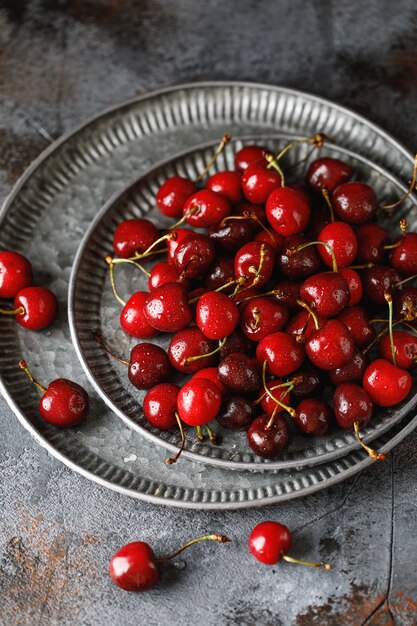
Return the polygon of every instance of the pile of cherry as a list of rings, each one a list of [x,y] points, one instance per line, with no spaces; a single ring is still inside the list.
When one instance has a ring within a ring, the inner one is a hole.
[[[354,430],[357,439],[374,459],[384,458],[364,444],[358,432],[370,422],[375,406],[392,407],[404,401],[412,387],[411,373],[417,356],[417,338],[412,323],[417,316],[417,288],[406,284],[417,275],[417,233],[407,232],[407,221],[400,219],[401,235],[393,242],[388,231],[376,221],[379,212],[397,208],[414,187],[416,171],[408,193],[394,204],[380,208],[373,187],[354,179],[351,165],[335,158],[318,158],[311,163],[303,181],[288,182],[281,159],[298,141],[291,143],[275,157],[263,146],[251,145],[236,151],[234,171],[221,171],[207,177],[207,171],[230,138],[226,135],[202,174],[194,181],[178,175],[168,178],[157,191],[156,203],[162,215],[179,220],[161,233],[149,218],[126,219],[115,228],[113,243],[115,257],[107,257],[114,294],[123,307],[119,324],[128,335],[143,340],[132,349],[129,360],[116,357],[128,367],[128,378],[135,387],[147,390],[143,403],[144,416],[153,427],[169,430],[179,424],[184,445],[183,424],[197,428],[197,438],[202,439],[204,426],[212,442],[216,441],[209,424],[214,419],[225,429],[247,430],[247,443],[256,454],[267,459],[279,458],[289,441],[288,419],[292,419],[303,434],[322,437],[336,421],[342,428]],[[149,291],[137,291],[125,302],[117,292],[116,268],[122,263],[130,263],[148,276]],[[148,341],[161,333],[172,333],[168,351]],[[303,140],[316,148],[321,147],[326,137],[319,135]],[[172,382],[173,372],[188,375],[182,387]],[[109,353],[103,338],[96,332],[95,337]],[[157,258],[152,267],[143,264]]]

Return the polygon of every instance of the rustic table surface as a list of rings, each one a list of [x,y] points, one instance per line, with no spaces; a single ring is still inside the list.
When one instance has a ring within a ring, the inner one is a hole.
[[[0,623],[9,626],[16,624],[71,625],[195,624],[223,626],[240,625],[415,625],[417,613],[415,521],[417,500],[415,476],[417,432],[397,447],[388,460],[327,491],[288,504],[245,512],[209,513],[157,508],[103,489],[62,466],[35,443],[0,398]],[[103,108],[140,93],[174,83],[206,79],[244,79],[292,86],[326,96],[363,114],[387,129],[412,150],[417,150],[416,102],[417,92],[417,11],[415,1],[279,0],[226,2],[222,0],[142,0],[0,0],[0,193],[3,199],[31,160],[54,139]],[[160,586],[145,594],[125,594],[112,585],[106,572],[110,555],[123,543],[139,538],[150,541],[161,554],[190,537],[209,531],[225,532],[235,540],[226,546],[196,546],[174,565],[165,567]],[[249,555],[245,544],[251,527],[267,518],[278,519],[294,529],[294,553],[333,562],[335,570],[327,572],[283,564],[272,568],[259,566]]]

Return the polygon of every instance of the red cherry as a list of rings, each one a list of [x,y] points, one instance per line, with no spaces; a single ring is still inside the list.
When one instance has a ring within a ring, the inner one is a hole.
[[[417,337],[406,332],[402,331],[394,331],[393,336],[396,364],[400,368],[408,370],[413,368],[416,364],[417,360]],[[392,362],[392,352],[390,339],[389,335],[385,335],[380,341],[378,346],[380,355],[382,358]]]
[[[144,313],[144,307],[148,292],[138,291],[133,294],[126,303],[121,312],[120,317],[120,324],[124,331],[129,335],[136,338],[143,339],[151,338],[157,335],[159,331],[154,328],[146,319]]]
[[[344,278],[340,273],[327,271],[316,274],[306,279],[302,284],[300,290],[300,296],[308,304],[314,307],[316,312],[324,317],[333,317],[342,311],[348,303],[350,295],[348,286]]]
[[[184,328],[189,325],[192,319],[192,310],[188,302],[188,295],[184,287],[177,283],[165,283],[146,296],[145,304],[143,309],[146,320],[156,329],[165,332],[174,332]]]
[[[210,354],[213,348],[212,342],[203,334],[199,328],[193,327],[186,328],[178,332],[172,337],[168,350],[168,354],[171,365],[178,371],[186,373],[191,373],[211,366],[213,362],[213,356]],[[195,360],[194,357],[200,357]]]
[[[175,266],[165,261],[160,261],[155,264],[151,270],[148,283],[150,292],[151,291],[164,284],[168,283],[177,282],[182,284],[187,290],[189,287],[189,281],[182,276]]]
[[[384,246],[390,243],[390,238],[388,232],[381,225],[374,223],[361,225],[356,231],[356,235],[358,247],[356,259],[357,263],[365,264],[366,263],[382,264],[384,261],[385,251]]]
[[[242,201],[241,176],[238,172],[232,171],[222,171],[214,174],[207,181],[206,188],[221,194],[229,200],[232,204],[236,204]]]
[[[247,222],[250,226],[254,234],[262,230],[260,223],[264,225],[267,223],[265,209],[263,204],[255,204],[248,202],[244,202],[234,207],[234,212],[233,210],[235,216],[242,216],[244,217],[249,214],[255,214],[256,220],[251,218],[247,218]]]
[[[363,294],[363,288],[362,281],[359,275],[356,271],[352,269],[347,267],[342,267],[339,271],[345,280],[348,286],[350,295],[348,304],[351,306],[357,305],[361,301]]]
[[[335,391],[334,398],[334,409],[337,422],[343,429],[354,429],[354,423],[357,422],[362,429],[368,424],[372,416],[373,408],[372,401],[364,389],[358,385],[350,383],[338,385]]]
[[[219,353],[220,358],[223,359],[227,356],[232,353],[238,352],[239,353],[250,354],[254,344],[243,334],[238,326],[233,333],[226,339],[226,341],[220,350]]]
[[[417,313],[417,288],[406,286],[394,296],[394,315],[396,319],[405,319],[412,322],[416,317]]]
[[[277,252],[283,243],[283,239],[278,233],[262,230],[255,234],[254,241],[264,242],[271,246]]]
[[[321,396],[324,385],[324,373],[315,367],[311,363],[307,362],[293,374],[293,378],[298,380],[297,381],[292,392],[293,397],[298,400],[317,395]]]
[[[258,361],[262,363],[267,360],[270,372],[276,376],[280,377],[288,375],[297,370],[303,363],[305,356],[304,348],[295,337],[284,332],[276,332],[266,337],[260,341],[257,347],[256,354]]]
[[[32,285],[32,266],[28,259],[19,253],[11,251],[0,252],[0,298],[6,299],[15,297],[20,290]]]
[[[284,237],[288,237],[303,232],[308,224],[310,217],[310,206],[297,191],[289,187],[281,187],[273,191],[268,197],[266,205],[266,214],[268,221],[273,229],[280,235]]]
[[[236,254],[235,259],[235,276],[244,280],[245,287],[254,286],[260,287],[266,284],[271,276],[274,268],[275,258],[275,254],[273,248],[266,243],[252,241],[241,247]]]
[[[256,410],[255,405],[246,398],[242,396],[231,396],[223,400],[220,410],[216,418],[219,423],[222,427],[232,431],[247,430],[256,415]]]
[[[146,419],[150,424],[156,428],[163,430],[167,430],[175,427],[177,423],[175,415],[177,408],[177,398],[180,388],[176,385],[169,383],[161,383],[151,388],[146,394],[143,400],[143,412]]]
[[[392,297],[396,292],[398,285],[401,280],[400,276],[396,270],[392,268],[379,265],[363,270],[362,274],[362,278],[364,294],[364,298],[368,301],[378,305],[383,305],[386,303],[384,294],[389,293]]]
[[[350,165],[338,159],[327,157],[314,159],[310,166],[306,176],[306,180],[309,185],[314,191],[319,192],[324,188],[331,192],[340,184],[348,181],[352,176],[353,171]]]
[[[114,233],[113,242],[113,247],[116,255],[122,258],[127,258],[132,257],[137,253],[144,253],[159,237],[159,232],[153,223],[147,219],[139,218],[126,220],[118,225]]]
[[[166,381],[170,378],[171,370],[167,353],[160,347],[151,343],[144,342],[137,345],[131,349],[128,373],[129,380],[137,389],[148,389]]]
[[[193,375],[193,378],[204,378],[210,380],[216,384],[219,390],[222,397],[226,396],[227,389],[220,380],[218,373],[218,367],[207,367],[209,368],[204,368],[200,370]]]
[[[248,443],[251,448],[257,455],[267,459],[273,459],[279,457],[287,445],[289,440],[289,434],[287,422],[282,415],[276,414],[273,418],[269,415],[262,415],[256,418],[249,427],[247,434]]]
[[[181,217],[184,205],[188,198],[197,191],[195,184],[187,178],[176,176],[172,176],[165,181],[158,190],[156,197],[156,202],[159,209],[166,216],[174,218]]]
[[[234,163],[236,170],[242,172],[246,170],[248,166],[259,160],[263,158],[264,154],[269,151],[264,147],[256,145],[249,145],[242,148],[236,152],[235,156]]]
[[[209,189],[202,189],[190,196],[184,205],[183,214],[186,218],[187,223],[196,228],[208,228],[220,221],[231,213],[231,205],[229,200],[224,196]]]
[[[156,585],[159,580],[159,571],[153,550],[147,543],[138,541],[129,543],[124,546],[114,554],[110,562],[109,572],[114,583],[119,587],[127,591],[143,591],[151,588]]]
[[[333,191],[332,198],[332,204],[335,214],[342,220],[347,223],[361,225],[373,219],[377,205],[376,195],[372,187],[362,182],[353,181],[344,183],[340,185]]]
[[[183,239],[189,235],[194,234],[194,231],[184,228],[177,228],[172,231],[174,237],[166,240],[168,250],[167,254],[168,262],[174,264],[175,262],[175,254],[177,249],[179,245],[183,240]]]
[[[345,267],[353,263],[357,252],[357,242],[355,234],[350,225],[343,222],[332,222],[323,228],[318,236],[318,240],[328,244],[333,251],[338,267]],[[333,268],[333,258],[327,247],[320,245],[318,249],[319,254],[323,262],[329,267]]]
[[[358,348],[364,348],[372,342],[376,335],[374,328],[369,322],[369,319],[364,309],[358,305],[354,307],[349,307],[345,309],[339,314],[337,319],[347,327],[355,343]]]
[[[279,173],[273,169],[268,167],[267,161],[263,158],[251,164],[244,172],[242,176],[242,188],[244,195],[249,202],[256,204],[264,204],[273,190],[281,187],[281,177]]]
[[[259,561],[267,565],[273,565],[277,563],[291,550],[292,540],[291,533],[287,526],[273,521],[266,521],[255,526],[250,535],[248,543],[251,554]]]
[[[40,330],[45,328],[52,324],[57,315],[58,309],[58,302],[54,294],[48,289],[41,287],[26,287],[18,292],[14,300],[14,305],[16,321],[25,328],[31,330]]]
[[[188,426],[201,426],[206,424],[216,417],[221,405],[221,395],[218,386],[210,380],[204,379],[193,378],[183,386],[178,395],[177,403],[179,416]]]
[[[210,228],[209,235],[211,241],[219,248],[227,252],[235,252],[243,245],[252,240],[253,235],[253,231],[248,219],[233,219],[231,216],[227,221],[216,223]]]
[[[393,248],[390,257],[390,264],[396,271],[405,276],[411,276],[417,273],[417,233],[411,232],[401,237],[399,245],[397,247]]]
[[[328,404],[320,400],[312,398],[305,398],[297,407],[296,413],[294,420],[299,429],[305,434],[317,436],[323,436],[327,433],[332,421],[332,412]]]
[[[365,372],[370,362],[370,360],[368,356],[357,350],[350,361],[343,366],[330,371],[329,372],[329,379],[332,384],[336,386],[345,383],[361,383]]]
[[[254,341],[259,341],[272,333],[279,331],[284,327],[288,320],[289,314],[285,306],[266,297],[259,297],[251,300],[244,304],[241,310],[240,319],[240,323],[242,330],[248,338]]]
[[[383,407],[395,406],[404,400],[410,392],[412,385],[412,378],[409,372],[395,366],[390,362],[385,359],[377,359],[368,366],[365,372],[363,380],[363,386],[373,402]]]
[[[293,280],[303,280],[312,275],[318,272],[321,266],[321,262],[315,246],[309,246],[297,251],[294,250],[298,247],[308,242],[307,238],[301,235],[296,235],[285,238],[277,256],[277,264],[282,273],[287,277]]]
[[[182,239],[177,248],[174,255],[174,262],[176,267],[181,274],[187,278],[197,278],[207,271],[213,262],[215,255],[215,251],[214,246],[208,236],[196,233],[192,233]]]
[[[220,256],[222,257],[217,257],[214,263],[208,272],[205,277],[205,286],[210,290],[215,290],[221,287],[223,288],[225,284],[234,281],[234,261],[233,257]],[[231,294],[235,285],[233,283],[227,288],[222,289],[223,293]]]
[[[274,293],[274,299],[287,307],[291,312],[295,312],[299,310],[298,300],[300,297],[300,293],[301,283],[290,280],[281,280],[275,284],[273,289]]]
[[[285,328],[285,332],[292,335],[305,338],[304,340],[309,338],[316,330],[315,322],[312,315],[304,309],[305,310],[300,311],[291,318]],[[319,327],[322,327],[327,320],[320,316],[316,316]]]
[[[283,404],[288,405],[290,401],[291,392],[288,390],[288,386],[283,386],[283,381],[275,378],[267,382],[266,386],[272,395]],[[261,397],[261,406],[264,413],[271,415],[274,413],[279,413],[285,410],[284,407],[280,405],[265,391]]]
[[[221,339],[230,335],[237,325],[239,318],[239,312],[235,303],[227,296],[218,292],[211,291],[204,294],[198,299],[196,314],[196,321],[197,325],[206,337],[214,340]]]
[[[247,354],[233,353],[223,359],[218,366],[218,374],[221,382],[228,388],[237,393],[245,394],[257,391],[261,385],[261,378],[258,365],[255,360],[250,358]]]
[[[310,360],[315,366],[325,370],[332,370],[347,364],[353,357],[355,347],[353,339],[350,333],[344,324],[337,320],[329,320],[318,330],[312,334],[306,342],[305,347],[307,355]]]

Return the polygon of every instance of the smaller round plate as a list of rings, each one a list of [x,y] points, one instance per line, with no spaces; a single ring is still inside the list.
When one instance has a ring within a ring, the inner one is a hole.
[[[107,343],[116,353],[126,357],[136,342],[121,331],[119,323],[120,307],[112,293],[105,256],[113,253],[112,240],[114,229],[123,220],[147,215],[162,229],[168,224],[155,209],[155,194],[162,182],[175,173],[195,179],[212,154],[214,142],[180,154],[172,159],[159,163],[111,199],[97,215],[82,241],[73,266],[69,287],[69,319],[72,339],[83,368],[94,386],[109,407],[133,429],[148,439],[176,452],[180,443],[179,432],[155,430],[144,418],[141,408],[144,393],[133,388],[129,383],[125,367],[111,359],[92,337],[92,330],[100,329]],[[288,449],[278,461],[267,461],[255,455],[248,447],[245,434],[221,430],[221,445],[213,446],[188,435],[183,456],[191,460],[228,469],[258,471],[297,468],[319,464],[336,459],[359,447],[351,432],[335,428],[323,438],[308,438],[294,432]],[[320,149],[320,156],[332,156],[349,162],[354,168],[356,177],[369,183],[374,187],[380,200],[388,201],[399,198],[407,189],[388,172],[364,158],[334,144],[329,144]],[[283,134],[246,137],[228,144],[213,168],[213,172],[233,168],[234,152],[244,144],[257,142],[268,146],[272,152],[277,152],[290,141],[299,137]],[[395,409],[378,412],[368,428],[363,431],[365,441],[373,440],[397,424],[416,403],[416,391],[415,386],[408,399]],[[117,267],[116,281],[122,296],[127,298],[134,291],[147,289],[147,280],[135,267]],[[302,161],[303,172],[308,166],[308,162],[317,156],[317,152],[311,153],[311,146],[302,143],[287,154],[286,167],[291,167]],[[407,215],[411,228],[413,224],[408,212],[417,205],[413,198],[408,198],[398,210],[392,223],[387,220],[387,227],[393,231],[402,216]],[[155,341],[163,347],[167,347],[170,336],[165,335]]]

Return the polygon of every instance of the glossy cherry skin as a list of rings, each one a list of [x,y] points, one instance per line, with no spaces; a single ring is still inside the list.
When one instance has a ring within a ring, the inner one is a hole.
[[[197,303],[196,318],[197,325],[206,337],[213,340],[218,340],[228,336],[233,332],[239,320],[239,312],[237,306],[229,297],[224,294],[219,292],[209,291],[201,296]]]
[[[288,406],[290,403],[291,392],[288,391],[288,387],[280,387],[283,381],[275,378],[267,382],[266,386],[274,398],[280,402]],[[279,413],[285,410],[283,406],[282,408],[267,392],[262,391],[261,407],[265,414],[273,415],[271,414],[275,412],[275,414]]]
[[[171,364],[176,370],[186,373],[193,373],[211,366],[214,360],[213,356],[204,357],[187,363],[186,358],[205,355],[213,350],[214,346],[212,342],[196,327],[190,327],[177,332],[172,338],[168,350],[168,356]]]
[[[284,332],[276,332],[266,337],[260,341],[257,347],[256,354],[258,361],[262,364],[266,359],[268,363],[269,371],[276,376],[280,377],[289,375],[298,369],[302,364],[305,358],[305,352],[303,346],[299,343],[295,337]]]
[[[186,228],[178,228],[172,231],[173,237],[167,240],[166,242],[168,250],[167,253],[167,259],[169,263],[175,264],[175,254],[178,247],[185,237],[189,236],[195,232]]]
[[[227,430],[238,431],[245,430],[249,427],[256,415],[256,406],[245,397],[236,395],[234,396],[226,397],[223,401],[219,412],[216,418],[220,425]]]
[[[223,286],[234,279],[234,261],[233,257],[220,256],[216,258],[214,263],[206,274],[204,281],[206,287],[210,290],[215,290]],[[233,292],[235,284],[221,291],[222,293],[229,294]]]
[[[284,240],[281,236],[274,232],[270,231],[261,230],[254,236],[254,241],[264,242],[271,246],[275,250],[273,251],[278,251],[282,244]]]
[[[370,359],[367,354],[364,354],[360,351],[356,351],[350,361],[343,366],[332,370],[328,372],[330,382],[336,386],[343,383],[361,383],[365,372],[370,362]]]
[[[159,580],[159,572],[154,553],[151,547],[146,542],[131,542],[122,547],[119,551],[114,554],[110,562],[109,572],[112,579],[115,584],[122,589],[135,592],[147,590],[155,586]]]
[[[275,259],[275,254],[273,248],[266,243],[252,241],[241,247],[236,254],[235,259],[235,272],[236,278],[243,278],[245,288],[254,285],[260,287],[266,284],[270,278],[274,269]],[[264,251],[263,263],[260,272],[258,273],[261,261],[262,251]]]
[[[285,328],[285,332],[299,338],[302,343],[312,335],[316,330],[315,322],[310,314],[304,309],[303,309],[292,317]],[[327,320],[321,316],[317,316],[317,321],[320,329]]]
[[[247,439],[250,447],[257,455],[267,459],[274,459],[280,456],[287,445],[289,440],[289,432],[287,423],[283,415],[277,414],[270,429],[267,427],[271,419],[271,415],[262,415],[253,421],[247,433]]]
[[[355,234],[350,225],[343,222],[335,221],[325,226],[318,236],[318,240],[323,242],[329,245],[333,251],[337,264],[339,268],[345,267],[352,264],[355,259],[357,251],[357,242]],[[318,252],[322,260],[328,268],[332,268],[333,264],[332,256],[326,246],[318,245]]]
[[[190,426],[201,426],[206,424],[216,417],[219,411],[221,404],[221,395],[217,385],[208,379],[193,378],[180,389],[177,401],[178,412],[183,422]]]
[[[273,565],[277,563],[281,560],[283,555],[287,555],[291,549],[292,539],[291,533],[287,526],[273,521],[266,521],[255,526],[250,535],[248,543],[251,554],[259,561],[267,565]]]
[[[177,283],[167,283],[162,285],[150,293],[146,298],[143,309],[145,317],[149,324],[158,330],[165,332],[174,332],[182,329],[186,327],[191,323],[192,317],[192,310],[188,302],[188,296],[187,292],[183,286]]]
[[[360,225],[370,221],[373,219],[377,205],[376,195],[372,187],[362,182],[353,181],[340,184],[334,191],[332,195],[332,204],[335,214],[342,220],[350,224]]]
[[[317,436],[323,436],[328,432],[332,419],[332,411],[328,404],[320,400],[312,398],[305,398],[297,407],[296,413],[294,420],[299,429],[305,434]]]
[[[248,213],[252,213],[257,217],[257,221],[251,218],[247,219],[248,223],[251,227],[253,233],[256,233],[262,230],[261,225],[257,222],[261,222],[265,226],[267,223],[265,209],[263,204],[255,204],[248,202],[243,202],[234,207],[233,213],[237,216],[241,216],[245,217]]]
[[[359,264],[371,263],[378,264],[383,264],[386,253],[384,246],[390,243],[390,237],[386,229],[376,223],[367,223],[356,229],[356,235],[358,247],[357,249],[356,262]]]
[[[169,217],[176,218],[181,216],[185,202],[192,195],[197,191],[196,185],[190,179],[175,175],[169,178],[162,184],[157,193],[156,198],[156,203],[161,213]]]
[[[352,337],[346,326],[339,321],[334,319],[328,321],[318,330],[310,336],[305,345],[307,355],[311,362],[317,367],[324,370],[331,370],[345,365],[352,359],[355,348],[354,342]]]
[[[394,331],[393,334],[394,348],[396,360],[396,365],[401,368],[408,370],[414,368],[417,362],[417,338],[416,336],[404,331]],[[390,339],[389,335],[387,334],[380,340],[378,345],[379,353],[382,358],[392,362],[392,353]]]
[[[205,378],[214,382],[217,386],[223,399],[227,392],[226,387],[220,380],[218,373],[218,367],[207,367],[209,368],[204,368],[200,370],[193,375],[193,378]]]
[[[309,397],[316,396],[320,396],[323,390],[325,378],[324,373],[307,361],[303,365],[300,369],[295,372],[292,376],[299,379],[291,392],[293,397],[297,401]]]
[[[211,241],[219,248],[227,252],[235,252],[242,246],[252,240],[253,236],[253,231],[248,219],[229,219],[223,223],[221,222],[215,224],[210,228],[209,235]]]
[[[417,317],[417,288],[408,286],[406,285],[402,290],[397,292],[394,296],[394,307],[393,309],[395,318],[399,319],[403,318],[412,321]]]
[[[310,218],[310,207],[300,193],[290,187],[282,187],[273,191],[268,197],[266,205],[266,213],[267,219],[273,230],[283,237],[287,237],[302,233],[306,228]]]
[[[301,283],[290,280],[281,280],[275,284],[273,289],[275,293],[274,298],[277,302],[284,304],[288,308],[290,312],[295,312],[299,311],[299,307],[298,300],[300,296]]]
[[[374,328],[369,322],[369,319],[363,307],[359,306],[349,307],[345,309],[339,314],[337,319],[347,327],[354,341],[355,345],[359,348],[364,348],[372,342],[376,335]]]
[[[17,322],[24,328],[35,331],[43,329],[51,325],[57,316],[58,308],[58,302],[55,296],[49,289],[35,286],[21,289],[17,294],[14,300],[14,307],[16,310],[21,308],[24,311],[16,313],[15,317]]]
[[[240,353],[232,353],[222,360],[218,367],[218,374],[221,382],[229,389],[237,393],[241,393],[245,394],[257,391],[261,385],[261,378],[258,365],[255,360],[250,358],[248,355]]]
[[[221,194],[229,200],[232,204],[236,204],[242,201],[243,197],[241,187],[241,174],[235,171],[222,171],[216,173],[209,177],[206,184],[206,188]]]
[[[176,385],[169,383],[161,383],[151,388],[146,394],[143,400],[143,412],[146,419],[150,424],[156,428],[163,430],[167,430],[175,427],[177,423],[175,415],[177,408],[177,399],[180,388]]]
[[[412,378],[409,372],[393,365],[392,363],[385,359],[377,359],[368,366],[365,372],[362,384],[372,401],[380,406],[385,407],[395,406],[404,400],[410,392],[412,385]]]
[[[308,239],[301,235],[295,235],[290,237],[285,238],[281,247],[277,255],[277,265],[283,274],[287,277],[293,280],[303,280],[318,272],[322,265],[315,246],[309,246],[297,252],[293,251],[296,247],[307,243]]]
[[[51,382],[40,400],[39,409],[41,416],[49,423],[57,427],[70,427],[79,424],[87,415],[89,408],[89,398],[87,392],[78,384],[64,378],[60,378]]]
[[[348,267],[344,267],[339,270],[341,274],[345,280],[348,286],[349,292],[349,306],[353,306],[359,304],[362,298],[363,294],[363,286],[362,281],[358,273],[354,270]]]
[[[227,338],[225,343],[222,347],[219,352],[220,359],[223,359],[230,354],[238,352],[239,353],[250,354],[252,350],[254,345],[242,332],[238,326],[233,333]]]
[[[389,263],[396,271],[405,276],[411,276],[417,273],[417,233],[409,232],[403,237],[400,244],[391,251]]]
[[[242,188],[244,195],[249,202],[256,204],[264,204],[273,190],[281,187],[281,178],[278,172],[271,168],[267,168],[267,161],[263,158],[249,165],[242,175]]]
[[[159,331],[154,328],[147,320],[144,315],[144,307],[148,292],[138,291],[133,294],[126,303],[121,312],[120,317],[120,325],[127,334],[135,338],[144,339],[155,337]]]
[[[309,186],[315,191],[319,193],[322,188],[326,188],[330,193],[339,185],[350,180],[353,172],[352,168],[349,164],[337,159],[326,157],[316,159],[311,163],[306,176],[306,180]]]
[[[283,305],[269,298],[263,297],[251,299],[241,307],[240,320],[240,325],[242,330],[248,339],[258,342],[272,333],[282,330],[288,320],[289,316],[287,308]]]
[[[231,205],[229,200],[224,196],[209,189],[203,189],[198,191],[188,198],[184,206],[183,215],[187,215],[187,223],[196,228],[208,228],[220,221],[231,213]]]
[[[301,298],[308,304],[314,307],[316,312],[324,317],[332,317],[338,315],[348,304],[350,295],[348,286],[344,278],[340,273],[327,271],[316,274],[306,279],[302,284],[300,290]]]
[[[401,280],[400,276],[396,270],[392,268],[380,265],[375,266],[362,271],[362,278],[364,293],[364,298],[369,302],[379,305],[386,305],[384,294],[388,293],[393,296],[396,292],[398,284]]]
[[[184,288],[188,289],[190,284],[188,280],[180,274],[179,270],[171,264],[165,261],[159,261],[151,269],[148,282],[149,290],[152,291],[163,284],[175,282],[181,283]]]
[[[334,394],[334,411],[337,422],[342,428],[350,430],[354,428],[354,423],[358,422],[360,428],[364,428],[369,422],[372,416],[373,410],[373,406],[372,401],[365,389],[357,384],[349,383],[344,383],[337,387]]]
[[[175,251],[174,258],[174,264],[181,275],[189,279],[196,278],[200,276],[206,272],[212,264],[215,256],[215,251],[214,246],[210,239],[205,235],[193,233],[182,239]]]
[[[14,298],[21,289],[28,287],[32,285],[32,266],[28,259],[19,253],[11,251],[4,251],[0,253],[0,298],[5,299]]]
[[[159,233],[157,229],[153,223],[146,219],[138,218],[126,220],[118,225],[114,233],[113,242],[114,253],[121,258],[126,258],[133,257],[137,252],[142,253],[158,239]]]
[[[248,166],[261,159],[268,151],[265,147],[257,145],[249,145],[242,148],[236,152],[234,160],[235,169],[241,172],[245,171],[248,167]]]
[[[144,342],[135,346],[131,351],[128,372],[128,376],[131,383],[138,389],[149,389],[154,386],[167,381],[171,374],[171,368],[167,353],[160,347],[151,343]]]

